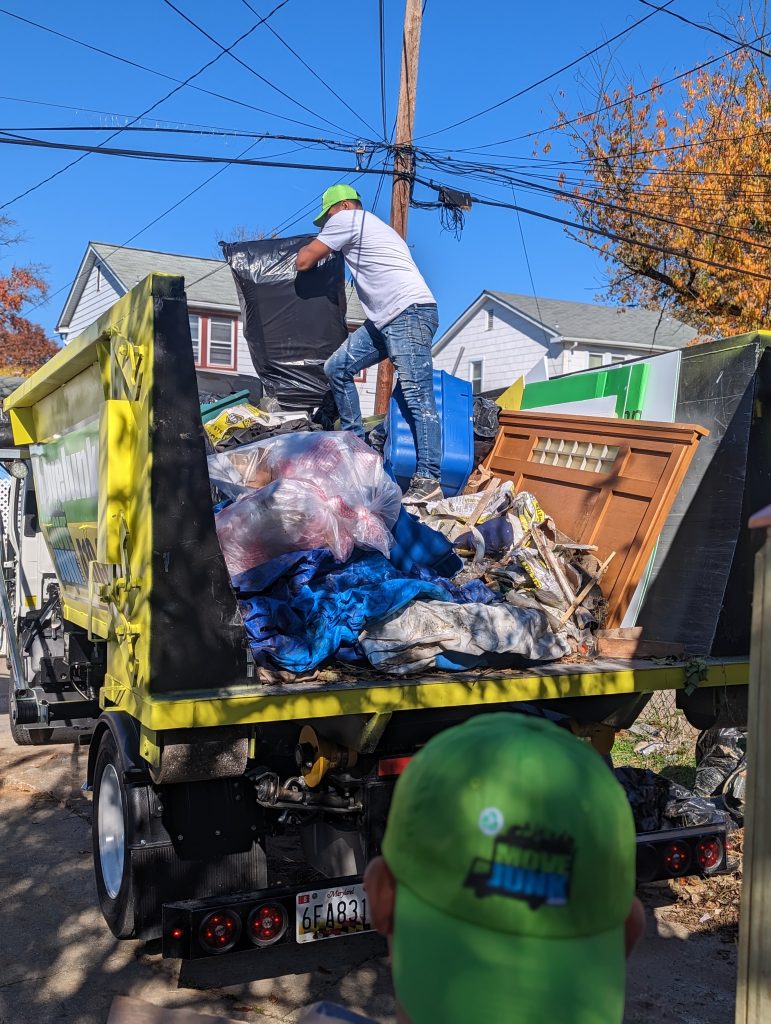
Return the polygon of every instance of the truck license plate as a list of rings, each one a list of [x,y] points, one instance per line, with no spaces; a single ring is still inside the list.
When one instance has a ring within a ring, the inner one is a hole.
[[[368,903],[363,883],[323,890],[307,891],[296,895],[296,942],[301,943],[331,938],[335,938],[371,930],[371,926],[368,915]]]

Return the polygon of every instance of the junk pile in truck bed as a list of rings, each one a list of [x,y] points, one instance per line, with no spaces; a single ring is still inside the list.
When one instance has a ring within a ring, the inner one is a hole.
[[[400,676],[428,670],[458,671],[479,668],[519,668],[529,663],[593,657],[611,629],[620,625],[704,429],[694,425],[660,424],[536,413],[502,412],[495,444],[463,493],[408,512],[379,455],[353,434],[313,429],[309,417],[293,415],[291,432],[282,434],[274,405],[272,415],[254,409],[248,437],[260,436],[260,416],[266,435],[245,445],[211,430],[210,475],[214,489],[217,533],[240,605],[256,672],[306,673],[325,667]],[[640,631],[624,636],[633,648]]]

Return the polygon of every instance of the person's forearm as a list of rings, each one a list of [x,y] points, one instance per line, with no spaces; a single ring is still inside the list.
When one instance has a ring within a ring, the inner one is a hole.
[[[311,269],[318,261],[318,259],[313,257],[313,253],[309,252],[311,245],[306,245],[298,251],[296,259],[296,268],[298,272],[300,272]]]

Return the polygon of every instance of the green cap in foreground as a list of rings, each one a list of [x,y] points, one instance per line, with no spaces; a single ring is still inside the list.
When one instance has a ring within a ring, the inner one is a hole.
[[[397,882],[392,955],[394,982],[399,1001],[415,1024],[622,1024],[625,990],[624,924],[634,897],[636,849],[633,817],[623,789],[598,754],[567,731],[543,719],[521,714],[483,714],[437,735],[416,755],[397,783],[383,843],[383,855]]]
[[[323,221],[331,207],[344,200],[348,199],[361,202],[361,198],[359,194],[352,186],[345,184],[336,184],[326,189],[322,197],[321,213],[312,222],[317,226],[321,226]]]

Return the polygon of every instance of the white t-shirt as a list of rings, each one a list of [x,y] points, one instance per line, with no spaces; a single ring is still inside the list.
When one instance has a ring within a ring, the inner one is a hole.
[[[405,241],[390,227],[369,211],[359,210],[341,210],[329,219],[317,238],[333,251],[342,253],[352,276],[365,313],[377,328],[383,328],[411,304],[432,304],[436,301],[418,270]]]

